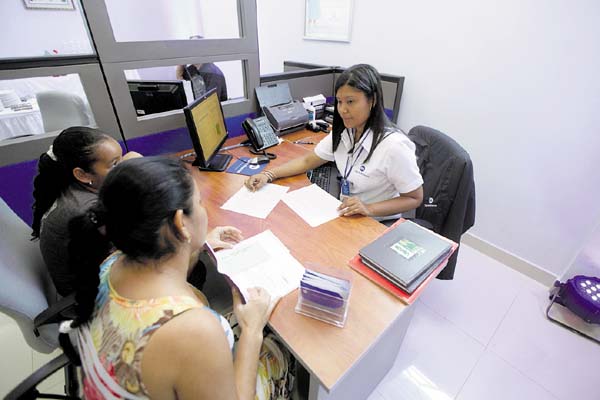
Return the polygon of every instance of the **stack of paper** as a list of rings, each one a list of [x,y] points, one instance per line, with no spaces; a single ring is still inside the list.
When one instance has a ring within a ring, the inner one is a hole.
[[[304,272],[304,267],[293,257],[285,246],[271,231],[267,230],[236,244],[232,249],[222,250],[216,253],[219,272],[228,276],[239,289],[244,297],[247,298],[247,289],[254,287],[261,287],[267,290],[273,298],[282,297],[299,287],[300,280]]]

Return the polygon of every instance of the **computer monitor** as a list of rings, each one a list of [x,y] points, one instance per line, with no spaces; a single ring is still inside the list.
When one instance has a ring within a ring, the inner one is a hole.
[[[137,116],[142,116],[174,110],[178,110],[184,108],[187,104],[187,98],[185,92],[183,81],[179,80],[151,81],[143,80],[127,80],[129,89],[136,112]]]
[[[232,157],[231,155],[223,154],[217,154],[228,136],[221,104],[216,89],[213,88],[202,96],[189,105],[184,108],[184,112],[187,125],[196,155],[196,159],[193,164],[202,170],[217,171],[223,171],[227,166]]]

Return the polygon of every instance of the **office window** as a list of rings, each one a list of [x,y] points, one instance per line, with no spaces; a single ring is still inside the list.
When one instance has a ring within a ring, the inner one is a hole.
[[[232,61],[202,62],[191,64],[172,66],[151,67],[124,71],[130,94],[138,120],[144,119],[150,114],[172,114],[213,88],[217,90],[221,102],[238,99],[246,97],[243,69],[243,64],[241,60]]]
[[[160,41],[169,40],[210,39],[240,38],[238,8],[237,0],[155,0],[151,1],[143,0],[105,0],[106,6],[114,36],[116,42]]]
[[[42,134],[48,132],[58,131],[74,125],[97,126],[78,74],[67,74],[63,75],[0,80],[0,140],[7,140],[17,137]]]
[[[0,59],[11,59],[70,56],[77,55],[94,55],[93,50],[85,21],[82,14],[82,9],[79,0],[73,2],[74,10],[26,8],[23,1],[0,1],[0,13],[3,17],[3,21],[0,25],[0,49]]]

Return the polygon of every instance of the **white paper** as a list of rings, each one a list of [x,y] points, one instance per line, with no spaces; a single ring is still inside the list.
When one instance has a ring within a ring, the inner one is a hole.
[[[237,286],[246,299],[248,294],[248,288],[257,287],[262,287],[268,291],[272,298],[282,297],[299,287],[300,281],[304,273],[304,267],[293,257],[285,246],[271,231],[268,230],[236,244],[232,249],[222,250],[216,253],[218,264],[218,270],[229,277]]]
[[[274,184],[267,184],[255,192],[251,191],[244,185],[220,207],[223,209],[228,210],[263,219],[266,218],[288,190],[288,187]]]
[[[308,223],[311,227],[315,227],[338,217],[339,213],[336,208],[342,203],[314,183],[312,185],[290,192],[284,195],[282,199],[289,207]]]

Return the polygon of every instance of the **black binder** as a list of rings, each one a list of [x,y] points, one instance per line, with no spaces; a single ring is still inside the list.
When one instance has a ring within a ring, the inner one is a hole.
[[[359,254],[364,263],[369,267],[385,277],[393,283],[409,293],[416,288],[421,281],[427,277],[427,273],[433,270],[451,250],[451,244],[434,233],[410,221],[406,221],[377,239],[360,250]]]

